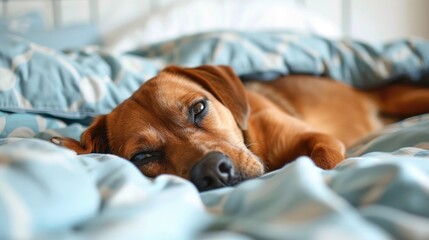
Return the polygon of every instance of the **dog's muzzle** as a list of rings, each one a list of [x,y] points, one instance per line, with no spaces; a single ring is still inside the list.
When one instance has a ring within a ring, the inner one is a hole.
[[[232,185],[235,178],[234,166],[230,158],[224,154],[220,152],[211,152],[206,155],[192,168],[191,173],[191,181],[195,184],[199,191],[205,191]]]

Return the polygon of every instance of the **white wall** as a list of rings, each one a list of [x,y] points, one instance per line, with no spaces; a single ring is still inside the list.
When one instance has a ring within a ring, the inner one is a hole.
[[[343,36],[366,41],[388,41],[406,37],[410,37],[415,36],[429,39],[429,0],[305,0],[306,4],[310,10],[316,11],[338,25],[343,31]]]
[[[304,5],[311,11],[315,12],[325,17],[342,29],[345,36],[367,41],[383,41],[412,36],[417,36],[424,37],[429,39],[429,0],[283,0]],[[99,6],[97,14],[99,19],[99,24],[103,32],[108,32],[117,29],[138,17],[146,16],[151,11],[170,2],[186,0],[98,0]],[[70,24],[88,22],[90,17],[88,0],[62,0],[59,7],[61,10],[61,24]],[[54,19],[52,12],[53,8],[51,1],[41,0],[13,1],[9,2],[8,12],[12,15],[20,14],[31,10],[35,10],[45,12],[45,20],[52,24]],[[4,6],[0,3],[0,14]]]
[[[342,0],[303,0],[305,1],[301,1],[304,6],[311,11],[312,11],[326,18],[332,22],[333,23],[337,24],[340,29],[342,28]]]
[[[352,12],[351,19],[351,37],[372,41],[385,40],[390,40],[410,36],[419,36],[429,38],[429,0],[353,0],[351,3]]]

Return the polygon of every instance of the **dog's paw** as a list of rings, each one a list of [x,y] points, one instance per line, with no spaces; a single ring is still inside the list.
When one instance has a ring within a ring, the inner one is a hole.
[[[330,169],[334,168],[337,164],[343,160],[344,160],[344,155],[340,152],[337,150],[326,144],[320,143],[321,144],[316,144],[316,145],[313,149],[310,156],[317,166],[323,169]]]
[[[77,141],[71,138],[53,137],[50,140],[50,142],[58,146],[61,146],[69,149],[74,151],[78,154],[82,154],[89,153],[92,151],[85,148]]]

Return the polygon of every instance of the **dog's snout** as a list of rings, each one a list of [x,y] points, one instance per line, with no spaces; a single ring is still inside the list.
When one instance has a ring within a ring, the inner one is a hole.
[[[211,152],[206,155],[192,168],[191,173],[191,181],[195,184],[199,191],[205,191],[230,185],[231,182],[234,175],[234,167],[230,158],[227,156],[219,152]]]

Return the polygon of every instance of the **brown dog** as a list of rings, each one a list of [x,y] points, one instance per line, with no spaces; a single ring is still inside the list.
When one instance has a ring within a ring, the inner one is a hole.
[[[88,129],[82,134],[80,142],[72,139],[60,138],[52,138],[53,142],[74,150],[79,154],[92,153],[111,153],[130,160],[147,176],[155,177],[161,174],[174,174],[190,180],[202,191],[235,184],[245,179],[256,177],[268,171],[277,169],[302,155],[310,156],[317,166],[328,170],[344,159],[345,148],[354,143],[358,139],[383,126],[383,120],[379,113],[402,117],[429,112],[429,90],[407,85],[392,85],[372,91],[359,91],[333,80],[306,76],[291,76],[268,82],[253,82],[246,84],[246,88],[228,66],[202,66],[197,68],[168,67],[157,76],[141,86],[131,97],[119,105],[109,114],[98,117]]]

